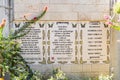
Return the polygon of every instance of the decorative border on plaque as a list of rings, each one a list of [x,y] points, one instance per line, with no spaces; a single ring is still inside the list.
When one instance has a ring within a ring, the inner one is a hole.
[[[75,47],[75,60],[74,61],[70,61],[72,62],[70,63],[77,64],[79,63],[78,56],[79,52],[78,51],[79,46],[78,48],[79,44],[78,39],[78,33],[79,35],[78,30],[75,30],[75,45],[74,43]],[[75,22],[74,25],[72,22],[72,27],[75,28],[79,27],[78,26]]]
[[[32,33],[37,34],[38,37],[37,36],[36,40],[38,43],[37,45],[39,44],[40,56],[39,53],[35,54],[31,52],[27,52],[28,53],[26,56],[26,52],[22,51],[24,52],[21,54],[25,57],[29,64],[35,64],[33,63],[40,64],[94,64],[103,63],[108,64],[110,61],[110,29],[107,24],[106,26],[104,23],[105,22],[96,21],[88,22],[90,21],[68,22],[63,21],[57,22],[58,21],[53,21],[46,23],[42,22],[38,22],[31,26],[32,27],[32,31],[33,32],[28,36],[22,37],[25,38],[29,38],[27,39],[33,38],[29,36],[34,36],[36,36],[37,35],[33,35]],[[15,22],[14,25],[15,25],[15,29],[19,29],[19,27],[25,22]],[[93,58],[92,57],[94,58],[97,54],[97,58],[96,59],[90,59],[90,57]],[[96,46],[96,48],[93,48],[93,46]],[[35,30],[39,30],[40,31],[35,31]],[[68,50],[66,53],[65,50]],[[97,51],[97,52],[94,51],[98,50]],[[34,39],[33,41],[35,41]],[[35,47],[35,45],[33,46]],[[103,49],[104,47],[104,51]],[[100,59],[99,57],[100,55]],[[38,41],[37,40],[38,38]],[[26,42],[27,44],[27,41]],[[68,45],[70,46],[67,46]],[[39,56],[36,56],[37,55]],[[37,58],[38,57],[40,58]]]
[[[21,54],[27,62],[29,64],[40,64],[38,63],[42,64],[46,64],[45,51],[46,47],[46,43],[45,36],[46,38],[45,28],[45,24],[43,23],[36,22],[36,23],[32,25],[25,30],[27,30],[31,29],[29,33],[23,37],[22,37],[18,40],[21,41],[21,52],[22,50]],[[14,30],[19,29],[19,27],[21,27],[24,23],[28,24],[26,23],[30,23],[28,22],[14,22]]]
[[[51,61],[50,56],[51,52],[50,51],[51,45],[50,47],[51,42],[50,39],[51,35],[50,37],[51,33],[51,30],[50,32],[49,28],[53,28],[54,23],[47,23],[47,64],[51,64],[55,62],[53,61]],[[54,57],[51,58],[54,59]]]
[[[49,47],[48,50],[49,51],[48,54],[48,64],[56,63],[57,64],[65,64],[69,63],[74,64],[78,64],[78,54],[77,56],[78,50],[78,30],[77,32],[78,28],[77,23],[65,22],[50,22],[52,23],[48,23],[47,32],[47,41],[50,43],[46,45]]]
[[[104,23],[103,23],[105,28],[107,29],[106,32],[107,38],[106,43],[107,47],[106,51],[107,49],[107,59],[104,61],[102,62],[108,64],[110,63],[110,28],[107,26],[109,25],[107,25]]]
[[[101,22],[97,21],[94,21],[90,22],[84,22],[86,23],[81,22],[80,25],[81,29],[80,27],[80,45],[81,43],[80,52],[82,57],[80,57],[80,62],[81,64],[86,63],[95,64],[100,63],[104,63],[108,64],[109,62],[109,58],[110,42],[110,28],[108,26]],[[104,47],[104,51],[103,49]]]

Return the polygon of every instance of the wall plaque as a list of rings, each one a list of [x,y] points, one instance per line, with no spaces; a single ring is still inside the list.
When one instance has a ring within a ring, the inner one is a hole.
[[[107,27],[108,26],[100,22],[86,22],[83,28],[81,25],[82,34],[83,38],[82,39],[82,48],[83,46],[82,51],[82,58],[84,62],[91,63],[102,63],[108,61],[109,54],[109,50],[107,50],[109,47],[109,42],[108,44],[109,40],[109,28]]]
[[[28,63],[36,63],[37,64],[43,61],[44,51],[43,47],[44,45],[43,46],[44,38],[43,36],[45,35],[43,33],[45,29],[46,28],[39,23],[37,23],[32,25],[25,30],[27,30],[31,29],[29,33],[23,37],[22,36],[19,40],[21,43],[21,52],[22,50],[21,54]],[[15,28],[16,30],[19,29],[19,26],[20,28],[23,24],[27,24],[27,22],[25,23],[26,22],[23,22],[19,23],[15,23]]]
[[[31,28],[31,29],[30,33],[23,37],[18,40],[22,42],[21,47],[22,52],[21,54],[25,59],[28,63],[37,64],[82,64],[86,63],[86,64],[105,63],[109,63],[109,59],[110,41],[110,31],[109,27],[102,22],[97,21],[97,22],[82,21],[74,22],[60,21],[62,22],[53,21],[46,23],[42,22],[38,22],[32,25],[28,28],[26,30]],[[19,22],[21,23],[16,22],[15,24],[14,22],[15,28],[15,29],[19,29],[23,24],[25,22]]]
[[[70,22],[54,22],[49,24],[48,23],[47,32],[47,39],[49,43],[48,48],[48,56],[49,62],[56,63],[62,63],[60,64],[68,63],[72,63],[70,62],[75,61],[75,59],[77,55],[76,53],[75,55],[75,45],[76,47],[75,42],[77,39],[76,35],[77,36],[76,32],[77,34],[78,27],[76,23],[76,25]]]

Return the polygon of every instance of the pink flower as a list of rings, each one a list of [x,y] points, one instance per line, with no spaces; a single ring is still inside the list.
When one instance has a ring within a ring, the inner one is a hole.
[[[111,19],[111,16],[107,15],[104,15],[104,19],[108,20]]]
[[[108,25],[113,25],[113,23],[109,21],[105,23]]]

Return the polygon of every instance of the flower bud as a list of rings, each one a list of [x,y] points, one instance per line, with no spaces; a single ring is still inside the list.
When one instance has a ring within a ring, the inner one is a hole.
[[[109,21],[105,23],[108,25],[113,25],[113,23]]]
[[[0,24],[0,28],[3,28],[4,27],[6,23],[6,19],[3,18],[1,23]]]
[[[107,15],[104,15],[104,18],[107,20],[111,19],[111,16]]]
[[[47,11],[48,7],[46,6],[44,9],[44,11]]]

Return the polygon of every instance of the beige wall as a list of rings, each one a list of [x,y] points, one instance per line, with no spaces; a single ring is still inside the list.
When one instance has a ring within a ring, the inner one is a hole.
[[[32,13],[36,15],[37,14],[41,12],[44,7],[44,6],[48,6],[48,10],[44,17],[43,16],[42,20],[66,20],[64,21],[73,20],[82,20],[80,21],[89,20],[104,20],[103,17],[105,14],[109,14],[109,6],[110,0],[14,0],[14,12],[15,20],[24,20],[23,17],[24,14],[28,13]],[[79,76],[80,75],[88,75],[105,74],[109,74],[110,68],[111,63],[109,64],[77,64],[67,65],[61,64],[55,65],[51,64],[41,65],[34,65],[32,66],[33,68],[41,71],[41,72],[50,71],[54,68],[60,68],[65,72],[69,74],[75,74]],[[111,58],[112,61],[115,58]]]
[[[15,19],[18,20],[24,15],[22,14],[29,13],[37,14],[45,7],[43,6],[48,6],[48,11],[44,17],[44,18],[41,19],[46,20],[103,20],[103,16],[106,14],[109,14],[109,2],[111,1],[107,0],[35,0],[37,1],[31,0],[15,0],[14,2],[15,4],[14,9],[15,15]]]

